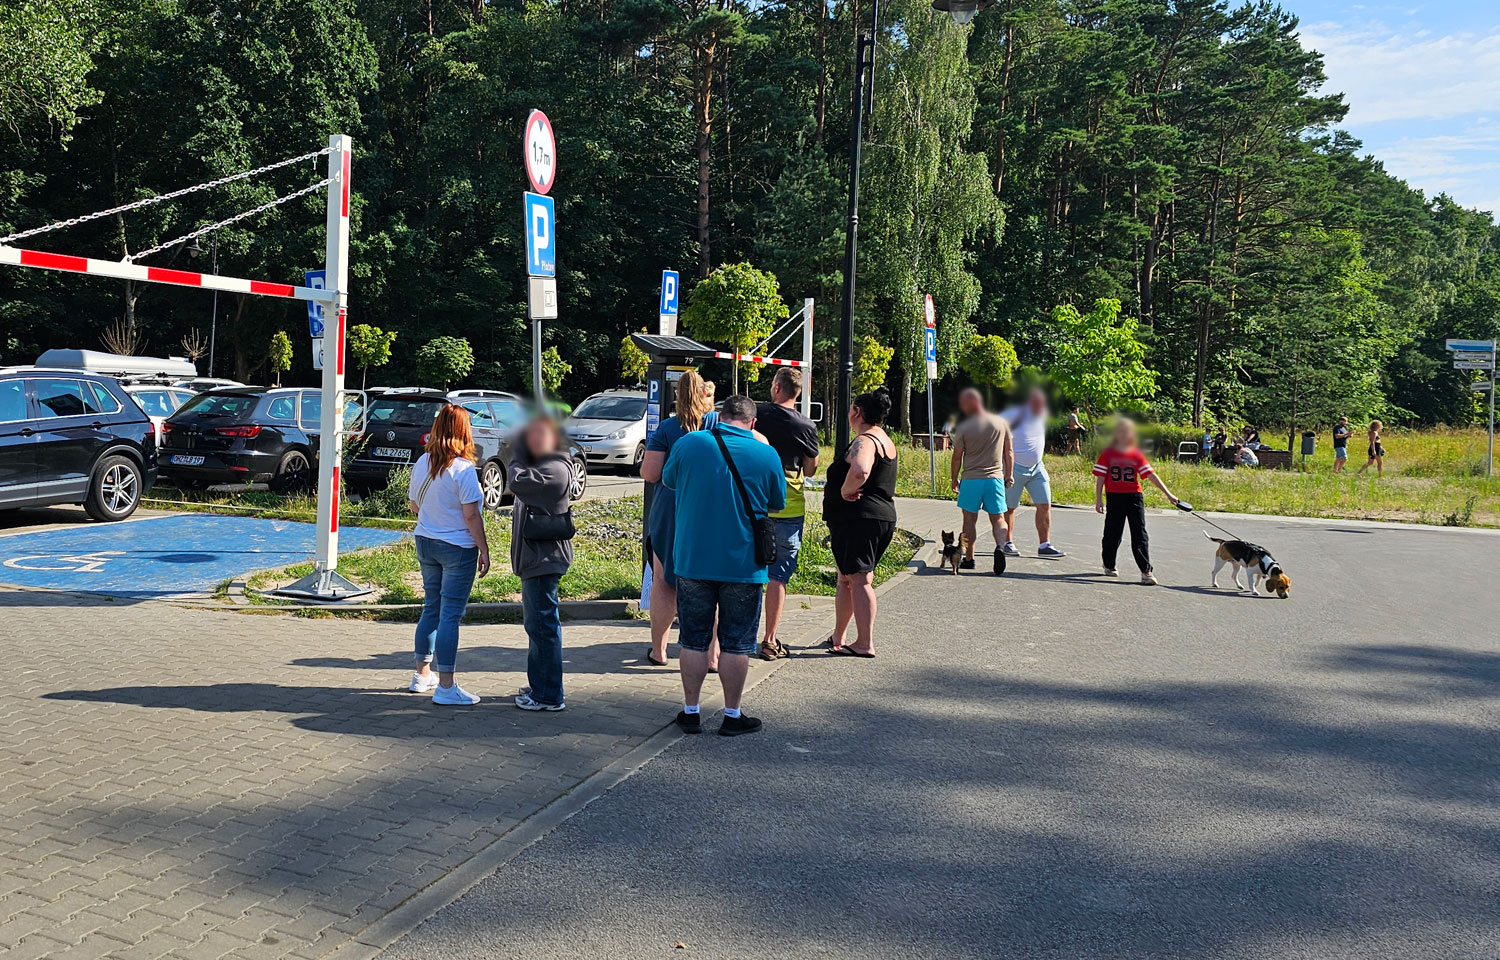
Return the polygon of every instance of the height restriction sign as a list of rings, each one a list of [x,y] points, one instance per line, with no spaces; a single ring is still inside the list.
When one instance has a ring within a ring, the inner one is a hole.
[[[527,119],[523,141],[525,167],[530,184],[536,193],[546,195],[555,181],[556,169],[556,148],[553,130],[548,117],[541,110],[533,110]]]

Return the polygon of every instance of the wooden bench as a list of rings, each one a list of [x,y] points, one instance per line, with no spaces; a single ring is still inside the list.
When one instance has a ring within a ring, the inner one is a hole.
[[[1254,452],[1260,463],[1260,469],[1281,469],[1290,470],[1293,466],[1293,455],[1291,451],[1271,450],[1263,448]]]

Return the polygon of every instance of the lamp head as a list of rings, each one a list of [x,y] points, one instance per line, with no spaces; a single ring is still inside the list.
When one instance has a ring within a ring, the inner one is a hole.
[[[933,9],[948,13],[956,24],[961,26],[970,23],[980,11],[992,5],[995,0],[932,0]]]

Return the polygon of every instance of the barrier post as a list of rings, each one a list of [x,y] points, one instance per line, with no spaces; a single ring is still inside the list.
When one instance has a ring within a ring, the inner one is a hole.
[[[811,410],[812,376],[812,365],[814,338],[813,324],[814,318],[814,298],[805,298],[803,312],[803,342],[802,347],[803,381],[802,395],[799,402],[802,415],[810,418]]]

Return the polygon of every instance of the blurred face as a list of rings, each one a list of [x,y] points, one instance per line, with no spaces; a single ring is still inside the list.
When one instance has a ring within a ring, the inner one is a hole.
[[[1135,426],[1131,421],[1122,421],[1115,426],[1113,434],[1113,441],[1116,448],[1124,449],[1135,446],[1137,437]]]
[[[524,434],[524,442],[529,453],[534,457],[539,457],[554,453],[559,449],[560,441],[557,426],[550,421],[544,420],[536,420],[528,425]]]
[[[963,390],[959,398],[959,408],[965,416],[971,416],[979,412],[982,408],[982,401],[978,391],[971,389]]]
[[[1044,393],[1040,390],[1032,390],[1028,396],[1028,407],[1031,413],[1038,416],[1046,413],[1046,398]]]

